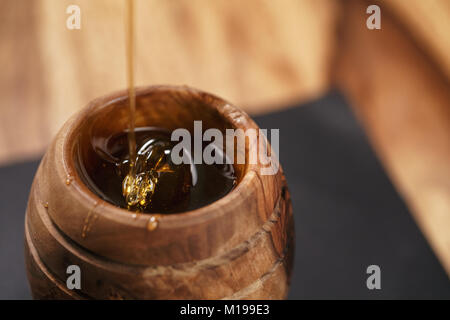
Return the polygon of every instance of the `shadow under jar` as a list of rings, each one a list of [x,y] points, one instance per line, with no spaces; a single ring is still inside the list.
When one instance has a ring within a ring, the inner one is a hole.
[[[92,101],[89,105],[66,122],[49,147],[38,169],[30,192],[25,223],[25,251],[28,277],[34,299],[284,299],[288,291],[293,259],[294,227],[290,197],[282,170],[273,175],[260,175],[260,164],[233,164],[236,186],[222,197],[197,209],[171,213],[134,213],[111,203],[98,195],[86,179],[99,163],[90,143],[93,137],[106,137],[126,130],[128,125],[128,95],[123,91]],[[137,89],[136,127],[159,127],[170,131],[184,127],[193,134],[195,120],[202,120],[203,131],[215,127],[225,133],[225,129],[258,129],[257,125],[240,109],[213,95],[186,87],[154,86]],[[67,267],[77,265],[81,271],[81,289],[69,290],[66,285]],[[246,157],[257,149],[257,141],[249,140],[245,148]],[[157,218],[155,228],[148,227]]]

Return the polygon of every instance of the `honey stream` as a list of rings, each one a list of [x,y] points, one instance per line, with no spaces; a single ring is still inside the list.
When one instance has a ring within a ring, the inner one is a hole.
[[[190,211],[213,202],[227,194],[235,186],[236,180],[233,166],[229,164],[194,164],[193,159],[186,164],[174,164],[170,156],[175,143],[171,139],[171,132],[164,128],[150,127],[144,127],[136,124],[136,112],[140,113],[139,106],[139,99],[136,99],[135,80],[135,0],[124,0],[126,5],[125,21],[127,82],[128,88],[128,129],[105,136],[90,136],[89,150],[79,149],[79,171],[84,181],[90,189],[103,199],[120,207],[129,209],[133,219],[137,219],[142,212],[148,214],[146,227],[150,232],[157,228],[160,215],[164,214]],[[83,234],[87,236],[93,222],[92,213],[88,218]],[[192,150],[183,150],[187,157],[191,158]],[[67,177],[66,184],[70,185],[72,181],[71,177]],[[221,155],[223,150],[217,150]],[[90,165],[85,165],[86,160]],[[96,155],[91,157],[92,152]]]

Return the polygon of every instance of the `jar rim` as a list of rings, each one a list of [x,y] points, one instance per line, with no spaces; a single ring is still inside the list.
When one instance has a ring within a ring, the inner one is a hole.
[[[221,214],[217,209],[235,202],[245,189],[249,187],[255,177],[257,164],[245,164],[242,177],[231,191],[219,199],[202,207],[192,210],[176,213],[167,214],[163,213],[143,213],[133,218],[133,212],[115,205],[103,199],[93,192],[85,183],[76,167],[73,150],[80,132],[82,124],[107,108],[117,103],[128,99],[128,90],[123,90],[103,96],[92,101],[76,115],[64,139],[62,148],[63,152],[63,161],[66,173],[72,179],[71,183],[75,190],[74,195],[78,197],[80,201],[91,201],[93,206],[101,205],[103,214],[108,216],[108,218],[125,223],[135,224],[137,220],[157,215],[164,227],[177,227],[192,224],[214,218],[214,214]],[[136,87],[136,98],[157,93],[176,93],[199,98],[206,102],[205,106],[218,110],[221,116],[226,120],[236,129],[259,128],[243,110],[212,94],[185,86],[160,85],[156,86]],[[246,153],[252,148],[258,147],[249,143]]]

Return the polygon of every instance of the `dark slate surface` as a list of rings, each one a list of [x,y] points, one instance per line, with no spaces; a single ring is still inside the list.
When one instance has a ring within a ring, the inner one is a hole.
[[[339,298],[375,299],[382,298],[439,298],[450,299],[450,282],[401,199],[387,177],[369,145],[365,136],[343,98],[335,91],[322,98],[313,102],[268,115],[256,117],[257,123],[263,128],[280,128],[280,159],[286,175],[293,202],[296,228],[296,255],[290,295],[291,299]],[[30,295],[25,274],[23,252],[23,233],[24,215],[29,189],[38,164],[38,160],[0,167],[0,299],[29,299]],[[381,290],[368,290],[366,286],[366,267],[372,264],[380,265],[381,271]]]

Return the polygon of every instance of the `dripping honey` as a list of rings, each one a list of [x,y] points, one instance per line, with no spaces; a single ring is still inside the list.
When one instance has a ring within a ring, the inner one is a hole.
[[[140,181],[135,168],[136,160],[136,149],[135,126],[135,115],[136,103],[134,81],[134,0],[127,0],[127,17],[126,21],[127,33],[127,74],[129,102],[129,127],[128,136],[129,158],[128,174],[125,177],[122,183],[122,194],[125,198],[127,205],[129,209],[141,208],[146,206],[145,202],[147,198],[147,193],[154,193],[155,183],[158,182],[147,174],[144,174],[144,180]]]
[[[134,0],[127,0],[126,29],[128,100],[128,129],[105,138],[107,142],[96,146],[96,137],[91,137],[90,144],[96,158],[95,167],[88,169],[83,164],[83,157],[79,154],[79,168],[83,179],[91,190],[108,202],[135,212],[152,213],[174,213],[192,210],[204,206],[217,200],[225,195],[234,187],[236,180],[233,166],[229,164],[194,164],[193,160],[188,164],[176,165],[172,163],[170,155],[174,145],[170,138],[170,132],[162,128],[143,127],[137,128],[135,123],[136,99],[134,81]],[[156,217],[152,217],[147,226],[149,230],[155,229],[158,223]]]

